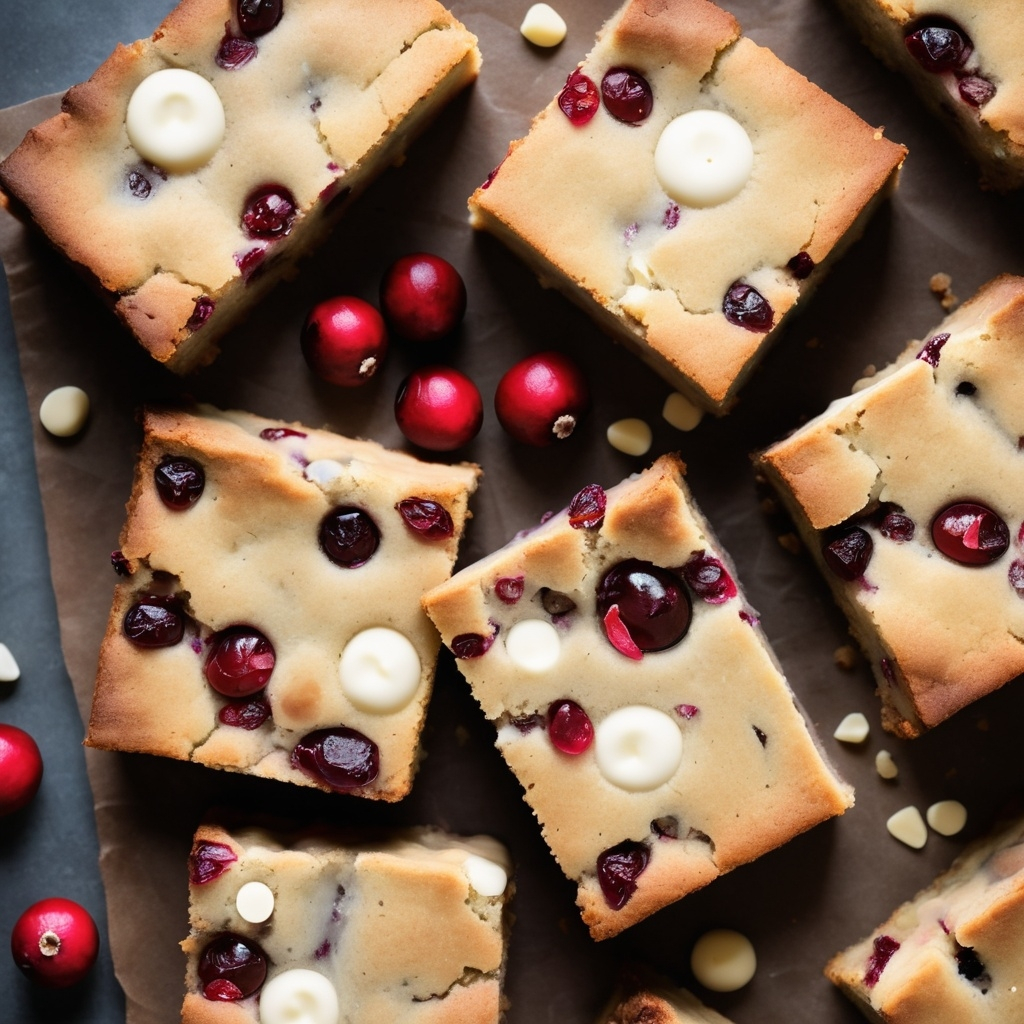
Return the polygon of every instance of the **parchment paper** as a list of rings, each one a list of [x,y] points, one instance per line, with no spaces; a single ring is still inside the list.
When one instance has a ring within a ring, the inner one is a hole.
[[[531,48],[517,33],[523,4],[462,0],[452,8],[480,38],[485,63],[481,78],[362,200],[323,249],[228,339],[215,365],[182,382],[156,367],[44,243],[1,215],[0,236],[30,408],[59,384],[80,384],[93,398],[93,416],[83,436],[61,444],[35,426],[35,444],[65,656],[84,717],[114,582],[108,559],[120,529],[139,437],[134,411],[144,402],[190,397],[405,446],[391,414],[396,385],[415,364],[452,361],[478,381],[488,407],[484,430],[459,456],[479,461],[486,471],[461,563],[478,558],[592,481],[609,486],[666,450],[679,449],[690,466],[689,483],[729,552],[798,695],[842,772],[857,788],[857,807],[600,946],[585,935],[567,883],[547,851],[516,783],[492,746],[494,737],[449,656],[443,654],[424,738],[427,755],[409,799],[389,807],[151,757],[88,751],[117,974],[126,992],[130,1024],[164,1024],[179,1018],[184,961],[176,945],[187,933],[186,859],[193,829],[209,806],[221,805],[350,823],[433,824],[463,832],[489,832],[509,843],[519,868],[507,988],[510,1024],[590,1022],[611,990],[617,965],[636,959],[662,970],[739,1023],[850,1024],[861,1017],[820,975],[828,956],[863,935],[936,874],[1021,786],[1020,730],[1024,688],[1013,684],[912,744],[883,735],[867,666],[843,673],[833,662],[833,649],[847,641],[846,625],[806,556],[787,554],[776,538],[790,527],[763,511],[747,457],[847,391],[867,363],[883,363],[942,317],[927,284],[934,271],[948,271],[962,299],[999,271],[1022,272],[1022,200],[981,193],[972,167],[897,78],[879,67],[829,6],[809,0],[736,0],[728,5],[751,35],[910,149],[901,191],[880,213],[752,380],[734,414],[682,435],[660,420],[667,385],[603,336],[559,295],[542,290],[529,272],[490,238],[475,237],[466,222],[465,200],[582,57],[616,0],[560,0],[571,34],[553,53]],[[349,293],[375,300],[379,275],[395,256],[420,248],[442,254],[462,270],[470,295],[467,319],[456,341],[428,351],[394,345],[383,375],[365,389],[343,392],[315,382],[299,355],[299,329],[309,306],[330,294]],[[526,449],[504,437],[490,406],[496,381],[515,360],[545,347],[564,350],[587,368],[595,409],[568,444],[549,450]],[[714,925],[738,928],[754,941],[761,966],[751,985],[732,996],[703,992],[688,973],[689,950],[698,935]],[[967,830],[953,840],[932,834],[924,851],[914,853],[886,835],[884,819],[906,803],[923,807],[940,798],[959,798],[971,811]],[[646,418],[656,433],[650,456],[635,460],[612,450],[602,436],[611,420],[634,415]],[[58,108],[56,96],[0,112],[0,152],[10,151],[27,128]],[[830,736],[843,714],[864,710],[874,727],[863,749],[841,748]],[[883,783],[873,770],[874,753],[892,750],[901,770],[896,784]]]

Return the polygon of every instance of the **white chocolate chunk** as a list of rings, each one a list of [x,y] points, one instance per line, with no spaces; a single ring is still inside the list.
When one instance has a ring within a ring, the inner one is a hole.
[[[928,825],[935,831],[944,836],[951,836],[960,832],[966,824],[967,818],[967,810],[963,804],[955,800],[946,800],[935,803],[927,809],[926,814]]]
[[[923,848],[927,840],[927,831],[924,820],[916,806],[907,806],[893,814],[886,822],[887,829],[892,836],[907,845],[915,849]]]
[[[632,792],[650,791],[662,785],[674,776],[682,760],[683,744],[681,733],[674,720],[662,711],[648,706],[626,706],[613,712],[596,726],[594,747],[596,763],[601,774],[612,784]]]
[[[865,716],[859,712],[849,713],[844,717],[834,732],[834,738],[841,742],[858,744],[864,742],[868,737],[870,730],[869,724]]]
[[[701,208],[719,205],[737,195],[749,179],[753,167],[754,153],[752,144],[745,129],[729,115],[715,110],[694,110],[675,118],[663,130],[655,151],[655,173],[662,186],[671,198],[684,205]]]
[[[317,972],[301,968],[295,968],[274,976],[261,990],[258,1006],[260,1024],[338,1024],[340,1015],[338,996],[333,984],[325,977]]]
[[[309,463],[304,470],[304,474],[307,480],[320,485],[325,486],[344,475],[346,471],[344,466],[340,462],[330,459],[320,459]]]
[[[41,403],[39,413],[40,421],[45,429],[51,434],[58,437],[69,437],[78,433],[84,426],[89,414],[90,405],[88,396],[83,390],[75,386],[64,386],[51,391]]]
[[[258,881],[251,881],[243,885],[236,894],[236,908],[239,915],[244,920],[250,923],[259,924],[268,920],[274,911],[275,899],[273,892],[266,884]]]
[[[354,636],[345,647],[339,665],[339,673],[342,690],[357,708],[366,712],[378,714],[393,713],[407,706],[419,688],[421,677],[420,659],[413,644],[400,632],[386,627],[372,627]]]
[[[684,396],[676,391],[668,395],[663,406],[662,416],[671,426],[683,431],[689,431],[695,428],[703,417],[704,411],[692,403]]]
[[[717,929],[706,933],[696,942],[691,953],[691,970],[700,984],[714,992],[729,992],[739,990],[752,979],[757,967],[755,951],[750,941],[743,934],[727,929]]]
[[[13,655],[5,644],[0,643],[0,682],[12,682],[17,680],[20,676],[20,669]]]
[[[553,47],[562,42],[567,32],[566,21],[547,3],[536,3],[529,8],[520,27],[520,32],[529,42],[542,47]]]
[[[652,434],[651,429],[645,421],[637,418],[627,418],[615,422],[607,428],[607,439],[611,446],[624,453],[630,455],[638,456],[646,454],[652,443]]]
[[[638,254],[632,254],[627,261],[627,269],[632,276],[634,285],[638,285],[649,289],[654,285],[655,281],[653,271],[648,262],[644,257]]]
[[[506,888],[508,879],[507,874],[503,867],[485,858],[475,855],[469,855],[463,863],[463,869],[472,888],[483,897],[497,897],[503,894]]]
[[[554,626],[546,620],[536,619],[527,619],[516,623],[508,632],[505,642],[506,651],[510,659],[516,667],[534,674],[546,672],[555,666],[561,653],[561,641],[558,633]]]
[[[206,164],[221,145],[225,132],[225,113],[219,96],[209,81],[194,72],[179,68],[168,68],[151,73],[137,86],[128,103],[125,123],[130,142],[142,157],[158,167],[171,172],[189,172]]]
[[[898,775],[898,768],[891,754],[886,750],[881,750],[876,754],[875,761],[876,770],[880,777],[888,780],[895,779]]]

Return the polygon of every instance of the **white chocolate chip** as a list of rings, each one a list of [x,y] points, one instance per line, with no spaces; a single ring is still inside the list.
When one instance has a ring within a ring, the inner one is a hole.
[[[946,800],[935,803],[927,809],[926,814],[928,825],[939,834],[945,836],[951,836],[960,832],[966,824],[967,816],[967,810],[963,804],[955,800]]]
[[[510,659],[516,667],[528,672],[536,674],[545,672],[554,667],[560,656],[561,641],[558,632],[551,623],[540,619],[527,619],[516,623],[508,632],[505,642],[506,651]]]
[[[651,429],[645,421],[637,418],[627,418],[615,422],[607,428],[607,440],[611,446],[628,455],[640,456],[646,454],[652,443],[652,434]]]
[[[730,116],[717,110],[692,110],[674,119],[663,130],[655,151],[655,173],[662,186],[671,198],[684,205],[701,208],[718,205],[732,198],[740,192],[749,178],[753,167],[754,150],[746,130]]]
[[[839,742],[858,744],[864,742],[868,737],[870,730],[869,724],[865,716],[858,711],[845,716],[836,729],[833,735]]]
[[[567,32],[566,22],[552,7],[545,3],[536,3],[529,8],[520,27],[521,34],[530,42],[541,47],[553,47],[562,42]]]
[[[475,855],[469,855],[463,863],[463,870],[472,888],[483,897],[497,897],[503,894],[506,888],[508,879],[507,874],[503,867],[485,858]]]
[[[219,95],[207,79],[191,71],[179,68],[168,68],[152,73],[140,82],[129,100],[125,123],[130,142],[142,157],[158,167],[171,172],[185,172],[194,170],[206,164],[221,145],[225,132],[225,114]]]
[[[696,942],[691,953],[691,969],[698,982],[706,988],[716,992],[731,992],[742,988],[753,978],[757,964],[755,951],[750,941],[743,934],[727,929],[717,929],[706,933]]]
[[[668,395],[663,406],[662,416],[671,426],[683,431],[689,431],[695,428],[703,417],[705,412],[677,391]]]
[[[258,1008],[260,1024],[338,1024],[340,1016],[338,995],[333,984],[323,975],[309,969],[295,968],[277,975],[264,985],[259,996]]]
[[[5,644],[0,643],[0,682],[13,682],[20,678],[20,669],[13,655]]]
[[[307,480],[322,486],[328,485],[345,474],[346,470],[344,465],[336,460],[328,459],[320,459],[309,463],[304,470],[304,474]]]
[[[78,433],[84,426],[89,414],[90,405],[88,396],[83,390],[75,386],[64,386],[51,391],[41,403],[39,413],[40,421],[45,429],[51,434],[58,437],[69,437]]]
[[[923,848],[927,840],[927,830],[923,819],[918,809],[913,806],[907,806],[894,814],[887,820],[886,825],[887,829],[892,836],[907,845],[915,849]]]
[[[898,775],[898,768],[891,754],[886,750],[881,750],[876,754],[875,761],[876,770],[880,777],[888,780],[895,779]]]
[[[407,706],[419,688],[421,677],[421,663],[415,648],[403,634],[386,627],[374,627],[360,632],[346,644],[338,667],[342,691],[360,711],[378,714],[392,713]]]
[[[643,322],[650,306],[652,295],[652,289],[640,284],[635,283],[627,287],[619,301],[621,309],[636,320]]]
[[[259,924],[268,920],[274,911],[275,899],[273,892],[266,884],[258,881],[251,881],[241,886],[236,895],[236,908],[239,915],[242,919],[250,923]]]
[[[608,782],[632,792],[644,792],[656,789],[674,776],[682,760],[683,744],[681,733],[675,721],[662,711],[646,706],[628,706],[614,711],[598,724],[595,731],[594,751],[598,769]]]
[[[633,277],[633,283],[649,289],[654,285],[654,275],[652,269],[646,259],[642,256],[638,254],[632,254],[627,261],[627,269]]]

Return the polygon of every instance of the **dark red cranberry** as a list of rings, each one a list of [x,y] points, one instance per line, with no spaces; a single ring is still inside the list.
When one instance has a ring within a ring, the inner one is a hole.
[[[229,845],[203,840],[195,842],[188,860],[189,881],[193,884],[206,884],[223,874],[238,858],[234,850]]]
[[[755,725],[752,728],[758,740],[762,747],[766,747],[768,740],[767,734],[765,732]]]
[[[245,34],[250,37],[257,37],[267,33],[277,25],[281,18],[283,11],[283,0],[237,0],[237,14],[240,27]]]
[[[932,538],[937,548],[946,556],[961,564],[968,565],[986,565],[1000,558],[1009,547],[1009,531],[1006,524],[997,514],[987,507],[977,503],[964,502],[954,504],[939,512],[932,524]]]
[[[569,505],[568,514],[570,526],[575,529],[588,529],[599,528],[603,523],[606,510],[607,498],[605,491],[600,485],[592,484],[583,488],[574,496]]]
[[[430,540],[442,540],[450,538],[454,533],[454,525],[451,515],[444,506],[433,500],[413,497],[400,501],[396,507],[406,525],[416,534]]]
[[[198,463],[188,457],[166,455],[154,470],[154,481],[160,498],[167,507],[177,511],[188,509],[200,499],[205,486],[205,473]]]
[[[674,203],[670,203],[663,216],[663,226],[668,230],[672,230],[678,226],[680,218],[680,208],[678,204]]]
[[[708,603],[721,604],[736,596],[737,588],[731,576],[719,560],[698,550],[681,569],[683,578],[697,596]]]
[[[605,899],[609,907],[614,910],[621,910],[634,894],[637,887],[637,880],[649,864],[650,852],[646,845],[631,840],[627,840],[603,852],[597,857],[597,875]]]
[[[221,708],[218,714],[218,721],[225,726],[241,728],[250,731],[260,728],[269,718],[272,712],[269,704],[263,697],[258,697],[251,700],[232,701]]]
[[[1024,599],[1024,560],[1020,559],[1016,559],[1011,564],[1008,571],[1008,579],[1012,588],[1014,589],[1018,596]]]
[[[271,676],[275,663],[275,651],[269,640],[260,632],[250,627],[234,627],[215,636],[205,667],[205,676],[210,686],[219,693],[230,698],[247,697],[265,688]]]
[[[262,264],[267,252],[266,246],[261,244],[250,249],[243,253],[235,253],[234,259],[243,279],[247,281],[255,274]]]
[[[690,598],[681,579],[672,571],[638,559],[628,559],[617,564],[606,572],[597,589],[597,609],[600,619],[605,619],[613,605],[618,607],[620,619],[636,646],[645,653],[666,650],[681,641],[688,631],[691,618]]]
[[[308,436],[305,432],[285,427],[275,427],[271,428],[265,428],[260,432],[259,437],[264,440],[271,441],[277,441],[289,437],[304,438]]]
[[[880,668],[885,679],[889,685],[893,686],[897,685],[897,683],[894,666],[892,661],[885,657],[880,658]]]
[[[175,600],[156,595],[144,595],[126,611],[123,622],[123,632],[130,641],[143,648],[156,648],[176,645],[183,638],[185,625],[185,616],[180,604]]]
[[[916,357],[934,367],[938,365],[941,351],[943,347],[950,337],[950,333],[941,333],[929,338]]]
[[[602,97],[607,110],[615,119],[628,124],[639,124],[649,116],[653,107],[653,94],[650,84],[640,73],[632,69],[621,67],[615,67],[608,70],[602,79],[601,90]]]
[[[551,704],[547,712],[548,733],[552,743],[557,749],[566,754],[575,755],[583,753],[592,743],[594,736],[594,729],[591,719],[579,704],[569,699],[562,699]]]
[[[297,212],[295,199],[288,189],[276,184],[267,184],[259,187],[249,194],[243,207],[242,224],[248,236],[254,239],[275,240],[289,234]]]
[[[343,726],[321,729],[308,734],[298,741],[291,758],[292,765],[337,791],[348,791],[368,785],[377,778],[379,771],[379,750],[375,743],[360,732]]]
[[[198,974],[203,987],[203,994],[207,999],[229,1001],[248,997],[257,992],[266,980],[268,961],[265,952],[254,940],[231,933],[223,933],[210,942],[202,952],[198,965]]]
[[[757,333],[764,333],[770,330],[773,324],[774,313],[770,304],[755,288],[738,280],[729,288],[723,301],[723,313],[728,321],[735,325]]]
[[[467,302],[465,283],[457,270],[447,261],[436,255],[421,252],[398,258],[385,273],[380,288],[381,309],[390,328],[398,335],[411,341],[429,343],[439,340],[454,331],[464,318]]]
[[[490,648],[495,638],[497,629],[487,637],[474,633],[459,634],[453,638],[450,647],[455,657],[461,659],[471,659],[483,656]]]
[[[919,21],[915,22],[910,32],[905,35],[905,45],[911,54],[926,71],[937,74],[947,71],[953,71],[964,66],[973,49],[971,40],[960,26],[948,19],[935,18],[923,23]]]
[[[568,77],[565,85],[558,98],[558,106],[572,124],[578,127],[585,125],[595,116],[600,104],[600,98],[596,84],[577,68]]]
[[[258,50],[257,44],[251,39],[232,36],[229,31],[222,39],[215,57],[215,63],[224,70],[234,70],[244,66],[256,57]]]
[[[380,533],[372,518],[364,511],[355,507],[340,506],[327,514],[321,522],[319,533],[320,546],[330,560],[341,567],[356,568],[366,563],[374,554],[380,544]]]
[[[495,593],[504,604],[514,605],[523,597],[525,578],[521,575],[514,577],[502,577],[496,580],[494,587]]]
[[[813,271],[815,267],[815,263],[811,256],[805,251],[801,251],[789,260],[787,264],[788,268],[796,279],[806,279]]]
[[[864,984],[869,987],[873,987],[878,981],[884,969],[893,955],[900,947],[900,943],[892,937],[885,935],[875,937],[873,944],[873,951],[869,958],[864,978]]]
[[[152,184],[149,178],[140,171],[134,169],[129,171],[127,178],[128,189],[135,198],[142,199],[148,198],[152,190]]]
[[[121,550],[116,550],[111,553],[110,559],[112,567],[117,575],[125,577],[129,577],[133,574],[128,560]]]
[[[215,308],[215,304],[213,300],[207,296],[201,295],[196,299],[194,309],[185,326],[188,331],[194,332],[204,325],[212,314]]]
[[[958,83],[958,90],[961,97],[968,105],[978,108],[990,101],[996,92],[996,86],[986,78],[975,75],[967,75],[959,78]]]
[[[883,518],[879,527],[879,531],[883,537],[899,543],[904,543],[913,539],[916,528],[914,520],[901,511],[890,511]]]
[[[450,451],[467,444],[479,431],[483,417],[483,408],[479,390],[467,376],[452,368],[441,366],[428,366],[412,372],[400,385],[395,402],[395,419],[403,434],[412,442],[424,448],[436,451]]]
[[[873,552],[873,543],[869,534],[861,527],[855,527],[823,545],[822,551],[825,562],[832,572],[845,581],[853,581],[862,577],[868,566]]]
[[[489,172],[486,178],[479,188],[484,190],[488,189],[497,176],[504,161],[504,158],[501,163],[500,163]]]

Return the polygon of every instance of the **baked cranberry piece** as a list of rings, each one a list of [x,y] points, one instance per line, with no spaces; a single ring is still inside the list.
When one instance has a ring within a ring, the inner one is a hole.
[[[223,874],[238,858],[234,850],[225,844],[201,840],[194,844],[188,860],[189,881],[193,884],[206,884]]]
[[[1024,560],[1020,559],[1016,559],[1011,564],[1008,571],[1008,578],[1011,586],[1016,592],[1018,596],[1024,599]]]
[[[916,525],[913,519],[901,511],[889,511],[883,518],[879,527],[879,531],[883,537],[899,543],[904,543],[913,539],[916,529]]]
[[[209,1000],[232,1001],[248,997],[258,991],[266,979],[268,962],[265,952],[255,941],[232,933],[223,933],[210,942],[201,954],[198,965],[198,974],[203,987],[203,996]]]
[[[110,560],[115,573],[120,576],[127,577],[131,577],[132,572],[129,561],[121,550],[116,550],[111,552]]]
[[[607,904],[613,910],[621,910],[636,892],[638,878],[649,864],[650,852],[646,845],[630,840],[626,840],[616,846],[602,852],[597,858],[597,877]]]
[[[596,84],[577,68],[568,77],[564,87],[558,98],[558,106],[574,126],[581,127],[587,124],[595,115],[600,105],[600,98]]]
[[[968,105],[978,108],[991,100],[996,91],[996,86],[986,78],[976,75],[966,75],[958,79],[958,90],[961,97]]]
[[[215,63],[224,70],[235,70],[248,64],[258,54],[258,45],[251,39],[233,36],[229,32],[222,39],[215,57]]]
[[[294,767],[337,791],[348,791],[368,785],[375,780],[379,772],[379,750],[374,742],[356,730],[340,726],[312,732],[300,739],[292,753],[291,762]]]
[[[245,202],[242,215],[242,224],[249,238],[272,241],[283,237],[289,233],[297,212],[295,199],[289,190],[283,186],[275,184],[265,184],[251,192]]]
[[[933,521],[931,530],[934,543],[942,553],[960,564],[974,566],[986,565],[1000,558],[1009,547],[1009,531],[1007,525],[995,512],[982,504],[970,502],[961,502],[949,506],[938,513]]]
[[[219,693],[230,698],[247,697],[265,688],[273,671],[275,663],[275,652],[272,644],[263,634],[251,627],[234,627],[215,636],[204,670],[209,685]]]
[[[502,577],[496,580],[494,587],[495,594],[503,604],[514,605],[523,597],[525,582],[524,577],[520,575],[515,577]]]
[[[257,37],[265,34],[275,27],[280,20],[283,13],[283,0],[237,0],[237,14],[240,27],[245,34],[250,37]]]
[[[547,712],[548,731],[552,744],[563,753],[570,755],[582,754],[592,743],[594,736],[594,729],[591,719],[579,704],[569,699],[562,699],[551,704]]]
[[[973,44],[965,31],[953,20],[933,16],[923,21],[916,21],[904,38],[905,44],[910,53],[926,71],[936,74],[956,70],[964,66],[973,49]]]
[[[615,67],[608,70],[602,79],[601,94],[606,108],[613,117],[622,122],[632,125],[639,124],[649,116],[653,108],[653,94],[650,84],[640,73],[632,69],[623,67]]]
[[[221,724],[231,727],[235,727],[250,731],[260,728],[270,717],[272,712],[269,704],[264,697],[257,697],[253,699],[233,701],[222,707],[218,713],[218,720]]]
[[[454,532],[454,525],[451,515],[444,506],[433,500],[414,497],[400,501],[396,507],[407,527],[415,533],[429,540],[442,540],[450,538]]]
[[[873,944],[873,951],[869,958],[864,977],[864,984],[869,987],[873,987],[878,981],[882,973],[892,956],[900,947],[900,943],[892,937],[885,935],[875,937]]]
[[[175,599],[159,595],[143,595],[129,608],[124,617],[122,627],[126,638],[138,646],[146,649],[174,646],[183,639],[186,617],[180,603]]]
[[[737,588],[731,576],[719,560],[698,550],[681,569],[683,578],[697,596],[708,603],[721,604],[736,596]]]
[[[488,636],[472,633],[459,634],[453,638],[450,647],[455,657],[461,659],[470,659],[483,656],[490,649],[497,634],[497,629]]]
[[[194,332],[204,325],[212,314],[215,308],[215,304],[213,300],[207,296],[201,295],[196,299],[194,309],[185,326],[188,331]]]
[[[845,581],[852,582],[862,577],[868,566],[873,552],[873,542],[870,535],[861,527],[855,527],[823,545],[822,553],[825,561],[830,570]]]
[[[815,263],[812,257],[805,251],[801,251],[788,261],[787,266],[796,279],[806,279],[813,271],[815,267]]]
[[[154,481],[160,498],[167,507],[176,511],[182,511],[189,508],[199,500],[205,488],[205,475],[201,466],[192,459],[182,456],[166,455],[154,470]]]
[[[599,528],[603,523],[606,510],[607,500],[606,493],[600,485],[592,484],[581,489],[571,500],[568,510],[569,524],[573,529],[588,529]]]
[[[304,438],[308,436],[305,432],[285,427],[272,427],[270,428],[264,428],[259,435],[261,439],[269,441],[277,441],[289,437]]]
[[[916,358],[924,361],[933,367],[938,366],[941,351],[944,346],[950,337],[950,333],[939,333],[928,339],[918,354]]]
[[[756,333],[765,333],[771,329],[774,318],[772,307],[762,294],[750,285],[737,281],[729,288],[723,301],[723,314],[730,323]]]
[[[597,589],[597,610],[601,620],[606,620],[612,608],[617,607],[619,620],[641,652],[654,652],[668,649],[681,641],[688,631],[692,612],[691,602],[683,581],[670,570],[639,559],[627,559],[614,566],[606,572]]]
[[[372,518],[364,511],[354,507],[340,506],[328,513],[321,522],[319,533],[320,547],[331,561],[344,568],[356,568],[366,563],[379,547],[380,533]]]
[[[133,169],[128,172],[127,181],[128,189],[135,198],[140,199],[144,199],[148,198],[152,190],[152,184],[149,178],[145,174],[140,171]]]

